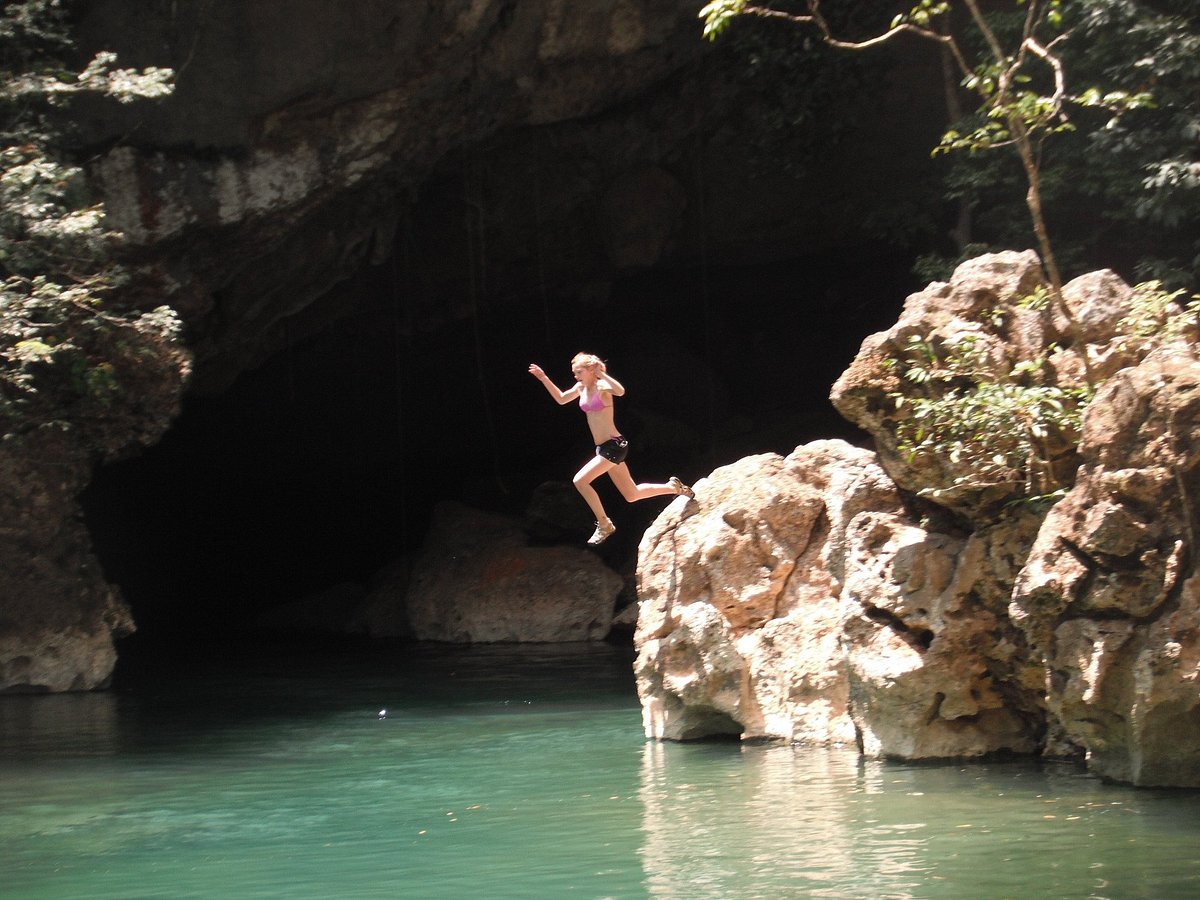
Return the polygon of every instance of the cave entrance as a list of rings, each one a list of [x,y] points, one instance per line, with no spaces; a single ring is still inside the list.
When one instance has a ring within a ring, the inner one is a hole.
[[[123,588],[145,640],[252,629],[264,610],[346,583],[365,583],[379,568],[419,547],[434,504],[446,499],[520,516],[535,486],[546,480],[566,481],[591,451],[583,424],[550,402],[525,371],[530,361],[538,361],[562,386],[569,382],[569,357],[582,348],[607,357],[631,390],[618,419],[638,451],[631,464],[636,477],[655,479],[677,473],[692,481],[751,452],[785,452],[812,438],[858,436],[830,407],[827,393],[866,335],[889,324],[912,283],[906,255],[857,246],[848,252],[758,266],[645,271],[570,297],[529,297],[528,302],[479,307],[475,315],[415,328],[398,315],[388,264],[365,271],[338,291],[358,291],[363,301],[319,332],[279,351],[218,396],[187,398],[181,415],[160,443],[135,458],[101,467],[82,500],[97,553],[109,580]],[[637,537],[661,507],[650,503],[621,508],[622,538],[609,552],[636,559]]]

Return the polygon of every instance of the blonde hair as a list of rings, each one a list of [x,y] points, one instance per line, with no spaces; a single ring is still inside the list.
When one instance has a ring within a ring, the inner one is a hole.
[[[571,362],[572,369],[579,364],[588,368],[598,367],[601,373],[606,371],[605,363],[597,356],[593,354],[583,352],[579,352],[573,358]]]

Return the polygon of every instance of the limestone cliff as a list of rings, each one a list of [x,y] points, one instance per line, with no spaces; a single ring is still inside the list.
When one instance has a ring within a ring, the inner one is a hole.
[[[828,246],[851,229],[855,214],[847,189],[873,201],[884,185],[919,191],[928,139],[939,128],[937,114],[909,95],[902,108],[864,93],[854,109],[836,113],[859,140],[822,158],[805,177],[782,177],[773,159],[752,172],[746,162],[760,136],[745,113],[763,102],[741,86],[748,59],[701,39],[696,4],[690,0],[452,1],[429,4],[332,4],[315,0],[182,0],[165,5],[103,0],[88,5],[81,23],[85,46],[115,49],[126,64],[170,65],[178,70],[176,93],[156,108],[80,117],[81,141],[90,149],[113,224],[138,247],[147,291],[176,308],[190,325],[197,359],[194,391],[221,391],[239,372],[363,302],[332,290],[361,268],[393,258],[405,298],[404,327],[423,328],[465,317],[483,294],[493,303],[536,292],[596,294],[615,273],[677,257],[767,258],[783,248]],[[824,127],[813,120],[809,140]]]
[[[638,680],[648,736],[682,739],[724,732],[824,743],[856,743],[864,754],[912,759],[976,756],[1000,751],[1083,756],[1096,774],[1142,785],[1200,786],[1200,603],[1196,572],[1197,386],[1200,382],[1195,323],[1164,329],[1164,314],[1137,310],[1133,292],[1108,272],[1077,279],[1064,291],[1072,327],[1050,305],[1036,309],[1017,303],[1041,283],[1033,254],[998,254],[963,265],[951,280],[911,297],[894,329],[872,336],[834,389],[834,404],[873,435],[879,454],[827,442],[803,446],[787,457],[755,457],[715,471],[698,485],[697,504],[670,507],[647,533],[641,548]],[[997,374],[1060,343],[1051,376],[1066,385],[1083,378],[1085,353],[1101,388],[1086,408],[1079,442],[1061,453],[1082,463],[1049,515],[1006,503],[1018,495],[1016,483],[979,485],[965,460],[904,452],[896,432],[909,407],[895,398],[919,387],[901,382],[889,360],[901,354],[910,335],[932,340],[966,332],[984,342]]]

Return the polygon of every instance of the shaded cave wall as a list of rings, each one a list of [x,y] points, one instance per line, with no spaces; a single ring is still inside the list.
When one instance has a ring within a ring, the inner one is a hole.
[[[694,478],[745,453],[788,449],[809,437],[853,434],[828,408],[827,389],[864,335],[887,323],[910,288],[908,261],[932,236],[929,147],[940,126],[936,92],[911,89],[937,80],[928,57],[902,55],[804,66],[777,29],[711,46],[700,40],[695,3],[447,3],[433,6],[188,2],[144,4],[107,0],[90,5],[82,23],[88,46],[116,48],[125,64],[170,64],[179,70],[177,93],[157,107],[80,116],[114,220],[130,235],[145,303],[168,301],[184,315],[197,367],[184,414],[157,448],[99,472],[85,497],[88,519],[107,576],[125,589],[139,621],[231,627],[259,608],[345,578],[359,578],[419,541],[431,504],[450,497],[516,513],[542,479],[566,480],[588,451],[584,429],[545,398],[523,369],[536,359],[564,384],[568,356],[583,347],[603,354],[632,388],[620,418],[638,448],[635,476]],[[773,93],[786,75],[802,100],[782,125]],[[626,511],[633,525],[657,512],[644,504]],[[744,40],[767,48],[748,58]]]

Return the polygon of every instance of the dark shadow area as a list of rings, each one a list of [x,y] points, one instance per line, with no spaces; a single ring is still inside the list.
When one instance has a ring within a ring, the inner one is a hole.
[[[520,516],[540,482],[567,481],[593,451],[579,410],[556,406],[525,370],[535,360],[562,386],[570,384],[569,359],[580,349],[604,356],[630,392],[618,405],[617,423],[632,440],[631,469],[636,480],[659,481],[675,473],[691,482],[747,454],[789,451],[812,439],[838,437],[861,443],[861,434],[832,409],[827,393],[867,335],[893,324],[905,296],[915,289],[908,256],[877,247],[856,247],[842,255],[790,260],[765,266],[645,272],[602,287],[589,297],[534,297],[519,305],[479,303],[475,315],[424,333],[407,326],[388,265],[366,271],[338,291],[354,293],[353,312],[246,373],[223,396],[187,399],[182,415],[160,443],[134,459],[100,468],[82,502],[106,576],[122,588],[145,635],[243,630],[261,610],[345,581],[366,582],[383,564],[419,548],[434,505],[447,499]],[[601,552],[615,569],[630,571],[641,533],[663,506],[657,500],[626,506],[605,478],[600,490],[620,531]]]

